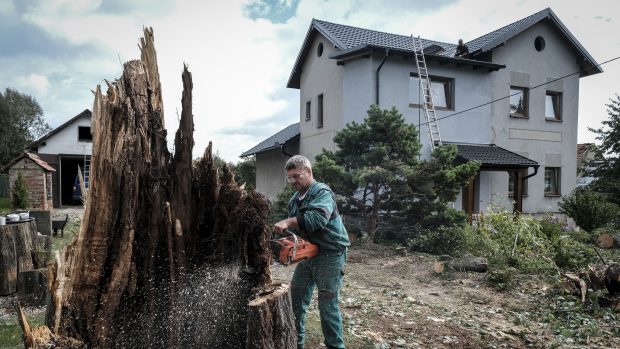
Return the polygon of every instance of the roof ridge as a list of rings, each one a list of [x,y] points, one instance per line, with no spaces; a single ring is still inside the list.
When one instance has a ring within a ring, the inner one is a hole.
[[[398,36],[406,38],[413,36],[413,33],[409,35],[400,34],[383,31],[376,30],[355,26],[327,21],[314,18],[313,20],[320,23],[326,23],[343,27],[351,28],[356,29],[363,30],[375,33],[382,34]],[[419,37],[423,40],[429,42],[456,46],[456,44],[445,42]]]
[[[548,7],[544,9],[530,15],[521,18],[501,27],[494,30],[486,33],[466,42],[466,44],[472,43],[477,40],[484,38],[484,37],[497,32],[514,25],[520,22],[522,22],[541,14],[541,13],[546,12],[550,12],[552,8]]]

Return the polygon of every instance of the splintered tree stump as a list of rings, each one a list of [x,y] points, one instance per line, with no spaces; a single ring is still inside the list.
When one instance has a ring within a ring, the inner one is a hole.
[[[605,249],[620,248],[620,236],[606,233],[607,234],[603,234],[598,237],[598,246],[601,248]]]
[[[266,349],[295,348],[297,339],[297,334],[292,316],[291,302],[289,289],[288,285],[280,284],[276,284],[264,288],[259,292],[258,297],[249,303],[249,311],[247,325],[247,349]]]
[[[90,348],[272,348],[258,343],[273,343],[273,348],[296,348],[290,298],[287,287],[275,287],[273,292],[255,292],[271,286],[268,216],[269,204],[265,197],[255,192],[241,189],[234,180],[234,175],[226,166],[220,170],[214,163],[210,143],[202,158],[195,162],[192,157],[193,148],[192,77],[186,66],[182,73],[183,90],[181,119],[175,137],[175,154],[171,154],[167,147],[160,83],[152,29],[146,28],[140,43],[141,59],[124,63],[122,76],[114,82],[108,82],[107,92],[96,89],[92,120],[93,149],[90,186],[81,228],[76,240],[48,266],[50,294],[46,322],[56,340],[74,339]],[[258,310],[248,303],[266,305]]]

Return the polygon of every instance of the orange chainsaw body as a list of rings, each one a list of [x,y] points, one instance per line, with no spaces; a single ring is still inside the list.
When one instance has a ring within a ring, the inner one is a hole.
[[[301,238],[296,235],[291,233],[291,236],[287,236],[276,240],[272,240],[272,250],[275,260],[279,263],[286,266],[287,265],[293,264],[303,260],[311,258],[317,255],[319,251],[319,246]]]

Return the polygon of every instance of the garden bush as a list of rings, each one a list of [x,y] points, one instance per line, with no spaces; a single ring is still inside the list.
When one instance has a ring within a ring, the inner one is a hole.
[[[13,209],[27,209],[30,205],[30,198],[26,184],[24,178],[19,171],[17,177],[13,185],[12,192],[12,196],[11,205]]]
[[[620,211],[620,207],[613,203],[609,202],[601,195],[585,187],[580,187],[575,189],[572,193],[562,199],[559,205],[561,211],[574,219],[577,225],[588,232],[592,232],[596,229],[617,221]]]
[[[464,231],[467,227],[455,225],[453,226],[442,226],[430,229],[420,229],[406,241],[407,247],[414,251],[423,252],[434,254],[445,254],[454,255],[461,251],[465,235]]]

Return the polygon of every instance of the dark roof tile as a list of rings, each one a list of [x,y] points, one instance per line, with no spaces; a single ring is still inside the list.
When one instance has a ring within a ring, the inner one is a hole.
[[[537,162],[508,150],[492,144],[469,144],[455,143],[458,149],[457,156],[462,161],[476,161],[480,162],[482,168],[496,168],[519,167],[535,167],[539,166]]]
[[[249,150],[240,155],[240,157],[244,157],[252,155],[274,149],[279,148],[294,138],[299,137],[300,133],[300,123],[294,123],[261,142]]]

